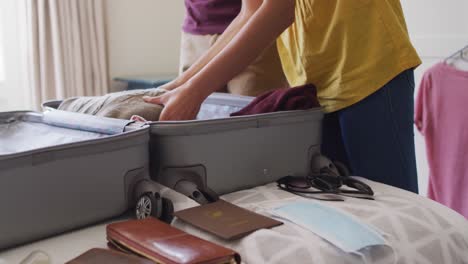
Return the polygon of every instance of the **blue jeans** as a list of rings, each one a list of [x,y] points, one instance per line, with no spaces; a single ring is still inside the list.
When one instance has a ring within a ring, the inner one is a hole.
[[[376,92],[359,102],[342,110],[325,115],[323,125],[322,153],[333,160],[340,161],[349,167],[353,175],[361,176],[375,181],[387,184],[417,193],[418,192],[413,125],[414,99],[414,70],[406,70],[400,74]]]

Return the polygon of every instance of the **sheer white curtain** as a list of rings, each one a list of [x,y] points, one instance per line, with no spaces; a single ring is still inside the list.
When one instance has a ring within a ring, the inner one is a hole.
[[[26,70],[23,63],[24,61],[24,41],[21,41],[21,31],[22,26],[20,16],[18,0],[0,0],[0,55],[0,70],[3,70],[0,79],[0,111],[30,108],[29,97],[24,84],[26,74]]]
[[[5,72],[4,65],[4,57],[3,38],[3,15],[1,11],[0,13],[0,82],[3,82],[5,78],[5,77],[4,70]]]
[[[0,90],[0,104],[6,100],[9,108],[33,108],[38,109],[42,102],[50,99],[89,95],[98,95],[108,92],[108,73],[105,16],[105,0],[0,0],[0,8],[4,16],[3,20],[5,61],[5,80]]]
[[[105,94],[108,90],[108,82],[107,49],[105,22],[104,0],[25,0],[24,8],[26,12],[26,30],[29,73],[28,78],[32,92],[33,104],[37,107],[43,101],[54,98],[63,98],[73,96],[94,95]]]

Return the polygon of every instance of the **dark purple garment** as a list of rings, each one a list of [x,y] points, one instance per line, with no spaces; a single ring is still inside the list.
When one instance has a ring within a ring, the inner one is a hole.
[[[241,0],[185,0],[186,14],[182,29],[185,32],[197,35],[205,35],[220,34],[224,32],[224,31],[239,13],[241,9]]]
[[[272,90],[256,97],[254,100],[245,107],[239,111],[231,114],[230,116],[240,116],[260,114],[283,111],[300,110],[306,110],[311,108],[320,107],[317,96],[316,87],[310,83],[302,86]]]

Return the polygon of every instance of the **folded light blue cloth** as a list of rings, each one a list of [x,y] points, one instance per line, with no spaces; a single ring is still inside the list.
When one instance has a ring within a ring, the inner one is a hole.
[[[387,245],[386,241],[380,233],[370,226],[358,220],[352,216],[318,202],[308,201],[302,202],[293,202],[273,209],[273,214],[296,224],[311,231],[344,251],[350,253],[355,253],[359,254],[359,250],[372,246]]]

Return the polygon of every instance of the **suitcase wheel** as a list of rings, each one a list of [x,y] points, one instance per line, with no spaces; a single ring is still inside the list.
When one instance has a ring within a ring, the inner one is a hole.
[[[172,201],[166,198],[162,197],[162,212],[160,217],[160,221],[161,220],[169,224],[171,223],[174,217],[173,218],[174,207]]]
[[[162,200],[159,194],[158,193],[152,194],[154,193],[143,193],[137,200],[135,208],[135,215],[137,219],[144,219],[151,216],[156,218],[160,218],[162,213]]]

